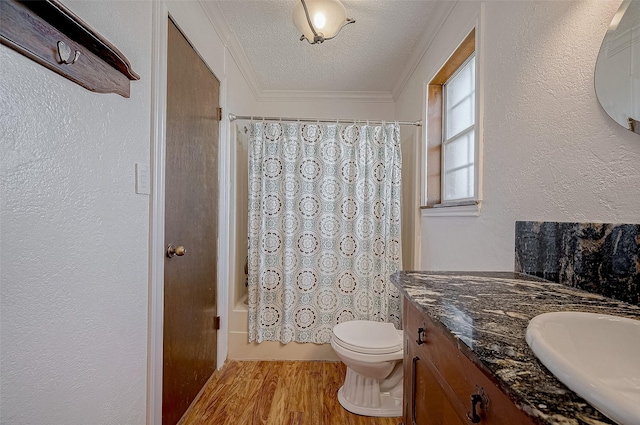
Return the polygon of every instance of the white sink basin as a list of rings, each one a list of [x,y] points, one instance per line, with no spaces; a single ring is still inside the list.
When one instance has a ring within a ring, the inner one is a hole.
[[[540,360],[560,381],[611,419],[622,425],[640,425],[640,321],[631,319],[594,313],[572,312],[543,313],[535,317],[529,323],[526,334],[526,341]]]

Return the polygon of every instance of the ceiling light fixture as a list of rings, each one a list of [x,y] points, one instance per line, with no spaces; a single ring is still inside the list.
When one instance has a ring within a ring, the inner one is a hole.
[[[345,25],[356,22],[354,19],[347,18],[346,10],[343,4],[338,0],[301,0],[296,5],[293,12],[293,21],[295,25],[303,34],[300,38],[300,42],[305,39],[311,44],[322,43],[335,37]]]

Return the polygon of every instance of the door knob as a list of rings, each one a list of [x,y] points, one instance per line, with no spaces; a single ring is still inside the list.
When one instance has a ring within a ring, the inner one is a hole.
[[[175,247],[172,243],[167,246],[167,250],[166,253],[167,257],[171,258],[175,256],[184,256],[186,253],[186,249],[182,246]]]

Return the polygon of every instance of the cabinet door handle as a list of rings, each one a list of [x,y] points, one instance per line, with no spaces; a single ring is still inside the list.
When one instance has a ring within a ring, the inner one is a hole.
[[[411,416],[412,425],[417,425],[416,420],[416,392],[417,370],[416,365],[419,357],[415,356],[412,360],[412,376],[411,381],[412,383],[410,400],[411,400],[412,413]]]
[[[473,394],[471,397],[472,408],[472,412],[471,413],[467,413],[467,418],[473,423],[477,423],[481,422],[481,418],[478,414],[476,410],[476,407],[479,403],[482,407],[483,401],[483,397],[479,394]]]
[[[424,327],[420,327],[419,329],[418,327],[418,338],[416,341],[417,344],[420,345],[424,344],[425,342],[422,338],[422,336],[426,333]]]

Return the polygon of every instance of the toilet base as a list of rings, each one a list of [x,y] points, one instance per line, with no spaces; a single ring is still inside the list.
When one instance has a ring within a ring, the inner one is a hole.
[[[381,402],[381,407],[367,407],[355,405],[347,400],[343,395],[344,387],[341,387],[338,392],[338,399],[342,407],[352,413],[365,416],[378,417],[402,417],[402,399],[399,400],[388,393],[384,393],[380,394]]]
[[[400,379],[395,386],[388,391],[380,391],[378,379],[364,377],[347,367],[347,374],[344,385],[338,390],[338,400],[342,407],[351,412],[360,415],[378,417],[398,417],[402,416],[402,380]]]

